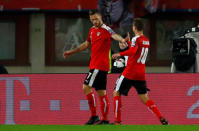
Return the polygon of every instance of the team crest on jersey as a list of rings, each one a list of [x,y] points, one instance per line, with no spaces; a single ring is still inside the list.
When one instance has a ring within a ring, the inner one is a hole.
[[[97,32],[97,36],[101,35],[100,34],[100,32]]]

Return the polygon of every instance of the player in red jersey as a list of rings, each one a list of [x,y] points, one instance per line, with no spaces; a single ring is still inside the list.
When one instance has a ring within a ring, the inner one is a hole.
[[[107,74],[109,70],[109,53],[111,45],[111,39],[113,39],[123,43],[125,43],[125,39],[124,39],[119,35],[115,33],[112,29],[104,24],[103,23],[101,14],[99,12],[95,10],[90,10],[89,13],[90,20],[94,26],[90,29],[89,34],[85,42],[84,42],[76,48],[68,51],[65,51],[63,55],[65,59],[66,58],[71,55],[75,53],[81,52],[89,47],[91,48],[91,58],[89,67],[89,71],[88,75],[87,75],[83,85],[83,90],[87,97],[88,102],[91,113],[91,116],[89,120],[86,124],[90,125],[99,122],[98,124],[109,124],[108,120],[107,115],[109,111],[109,106],[108,99],[106,93]],[[100,121],[99,116],[97,116],[96,111],[96,107],[95,96],[94,96],[92,88],[95,88],[96,91],[99,96],[101,113],[102,113],[102,120]]]
[[[131,42],[128,42],[128,45],[129,49],[123,52],[117,53],[112,55],[112,58],[115,59],[120,56],[129,56],[128,58],[127,65],[125,69],[122,73],[118,80],[117,80],[115,89],[114,90],[114,106],[115,124],[121,124],[121,96],[122,94],[126,96],[127,96],[129,91],[132,86],[134,86],[142,103],[143,103],[154,113],[155,113],[158,118],[163,125],[167,125],[168,123],[159,110],[153,101],[149,98],[147,92],[150,90],[146,87],[145,74],[145,63],[150,45],[148,38],[143,34],[143,28],[144,26],[141,19],[134,19],[133,26],[133,32],[135,33],[135,37],[133,37]],[[120,47],[125,46],[122,43]]]

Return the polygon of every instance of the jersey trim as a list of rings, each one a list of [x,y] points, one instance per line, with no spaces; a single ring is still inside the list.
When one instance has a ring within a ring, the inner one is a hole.
[[[124,76],[122,74],[121,77],[118,79],[115,91],[119,91],[119,89],[121,85],[124,78]]]
[[[139,35],[134,37],[133,37],[131,41],[133,41],[131,43],[131,47],[135,47],[136,40],[141,36]]]
[[[115,32],[109,27],[104,24],[100,27],[106,29],[110,34],[114,34]]]

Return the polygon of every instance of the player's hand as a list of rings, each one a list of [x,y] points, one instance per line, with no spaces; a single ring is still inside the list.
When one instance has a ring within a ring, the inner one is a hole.
[[[122,43],[126,43],[126,41],[127,40],[123,39],[119,42]]]
[[[130,35],[128,31],[127,33],[127,37],[126,35],[125,41],[128,41],[126,42],[130,41]]]
[[[129,45],[125,42],[126,43],[121,43],[120,41],[119,46],[121,50],[122,48],[122,50],[128,47],[126,46]]]
[[[65,59],[69,56],[73,54],[72,51],[65,51],[63,54],[63,56]]]
[[[120,53],[116,53],[112,55],[112,59],[116,59],[116,58],[120,57]]]

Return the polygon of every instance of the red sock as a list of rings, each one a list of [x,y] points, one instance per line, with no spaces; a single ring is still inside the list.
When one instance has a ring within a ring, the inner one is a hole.
[[[87,97],[88,103],[91,113],[92,116],[96,116],[96,104],[95,97],[93,92],[92,92],[88,94]]]
[[[107,95],[103,96],[98,97],[100,98],[100,104],[101,106],[100,107],[102,115],[102,120],[107,120],[107,116],[109,112],[109,104]]]
[[[152,100],[148,100],[146,103],[146,104],[152,112],[156,114],[156,115],[159,119],[163,116],[162,115],[159,110],[155,104]]]
[[[114,99],[114,111],[115,121],[117,122],[121,122],[121,96],[115,96]]]

